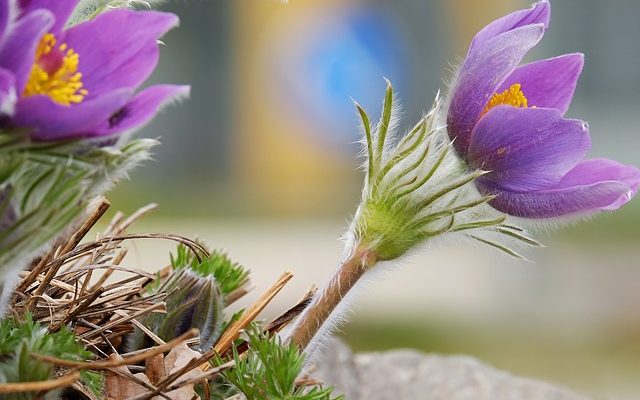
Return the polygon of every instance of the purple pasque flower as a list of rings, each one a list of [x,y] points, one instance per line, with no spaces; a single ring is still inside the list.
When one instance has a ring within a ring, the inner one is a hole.
[[[549,218],[573,215],[580,215],[619,208],[635,195],[640,185],[640,169],[605,159],[583,160],[591,146],[587,123],[563,117],[572,99],[583,64],[583,54],[569,54],[545,60],[519,65],[526,53],[541,40],[550,20],[550,3],[541,0],[528,9],[518,11],[494,21],[477,33],[472,42],[452,88],[447,116],[447,130],[457,152],[472,168],[491,171],[475,181],[480,193],[497,196],[489,203],[496,209],[510,215],[527,218]]]
[[[113,10],[67,29],[63,28],[78,0],[0,0],[0,115],[0,129],[26,129],[32,139],[42,141],[109,136],[135,128],[149,121],[162,105],[174,98],[187,95],[189,86],[167,85],[152,86],[136,94],[136,90],[154,70],[159,58],[158,38],[178,23],[178,19],[174,14],[150,11]]]

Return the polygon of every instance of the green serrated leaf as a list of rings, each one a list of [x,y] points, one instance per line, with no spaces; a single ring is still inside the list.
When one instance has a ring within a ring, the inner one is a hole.
[[[65,326],[55,333],[49,333],[46,328],[33,321],[31,315],[27,314],[21,320],[11,317],[0,320],[0,383],[15,383],[47,380],[54,378],[54,365],[35,359],[30,355],[34,353],[68,360],[76,360],[86,361],[94,357],[77,342],[74,333]],[[102,374],[84,370],[80,372],[81,379],[97,396],[101,393],[103,381]],[[12,400],[21,400],[32,399],[37,393],[19,393],[5,394],[3,399]]]
[[[302,386],[296,385],[296,380],[301,373],[304,363],[304,356],[294,344],[283,345],[277,337],[264,334],[255,324],[247,331],[249,350],[241,356],[234,345],[233,350],[233,357],[236,363],[234,368],[228,370],[223,373],[225,379],[249,400],[279,399],[298,400],[341,400],[343,396],[331,397],[332,388],[325,388]],[[222,359],[218,358],[218,363],[223,363]]]

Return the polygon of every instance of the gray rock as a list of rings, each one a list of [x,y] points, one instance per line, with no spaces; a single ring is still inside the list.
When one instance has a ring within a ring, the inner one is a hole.
[[[484,364],[470,357],[464,356],[451,356],[429,355],[409,350],[398,350],[381,353],[369,353],[354,355],[346,345],[336,340],[327,344],[326,348],[310,374],[316,379],[335,387],[337,392],[345,395],[346,400],[398,400],[413,399],[436,400],[587,400],[586,398],[550,384],[530,379],[517,377]]]

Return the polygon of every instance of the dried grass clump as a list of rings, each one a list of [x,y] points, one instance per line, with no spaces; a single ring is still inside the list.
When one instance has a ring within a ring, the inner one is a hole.
[[[75,228],[74,233],[60,241],[22,273],[12,300],[10,313],[17,319],[29,315],[51,333],[70,328],[84,348],[93,354],[93,361],[71,360],[33,353],[29,357],[55,366],[56,379],[41,381],[0,384],[0,393],[32,393],[34,398],[42,398],[50,391],[65,388],[61,397],[71,399],[111,399],[118,400],[218,398],[211,391],[211,383],[220,380],[220,374],[234,366],[238,357],[243,357],[250,345],[240,336],[244,329],[256,323],[256,318],[291,279],[293,274],[286,272],[244,312],[235,315],[228,322],[212,348],[198,352],[199,331],[191,328],[166,343],[142,322],[150,315],[166,313],[167,291],[148,290],[149,285],[157,279],[164,280],[175,271],[170,265],[154,274],[120,265],[127,254],[126,245],[129,241],[145,239],[174,241],[186,247],[198,261],[209,257],[209,251],[199,242],[173,234],[131,234],[126,232],[134,222],[155,208],[153,204],[143,208],[127,218],[121,213],[116,213],[102,234],[93,240],[82,242],[109,208],[109,201],[102,199],[94,203],[84,222]],[[259,331],[270,334],[276,333],[296,317],[309,302],[314,293],[312,289],[299,303]],[[80,377],[80,371],[98,371],[104,374],[103,393],[94,393]],[[149,347],[127,352],[127,340],[136,330],[146,336]],[[223,298],[225,308],[249,293],[249,279]]]

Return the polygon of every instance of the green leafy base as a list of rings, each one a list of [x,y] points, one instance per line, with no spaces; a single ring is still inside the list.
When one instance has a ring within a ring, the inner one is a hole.
[[[55,333],[48,333],[46,328],[33,321],[30,315],[25,315],[23,321],[12,317],[0,320],[0,383],[32,382],[53,379],[56,372],[54,365],[33,358],[31,354],[45,355],[67,360],[87,360],[93,358],[93,354],[76,342],[74,333],[64,326]],[[102,391],[103,378],[101,374],[95,372],[83,370],[80,374],[82,382],[86,385],[97,395]],[[26,400],[34,398],[37,393],[27,392],[6,394],[2,398],[8,400]]]
[[[149,151],[157,141],[146,139],[135,140],[123,145],[97,147],[88,141],[75,141],[51,143],[33,143],[14,133],[0,133],[0,223],[2,227],[0,234],[0,287],[2,291],[0,305],[0,316],[17,271],[24,269],[31,262],[82,213],[91,200],[109,189],[132,168],[149,157]]]

